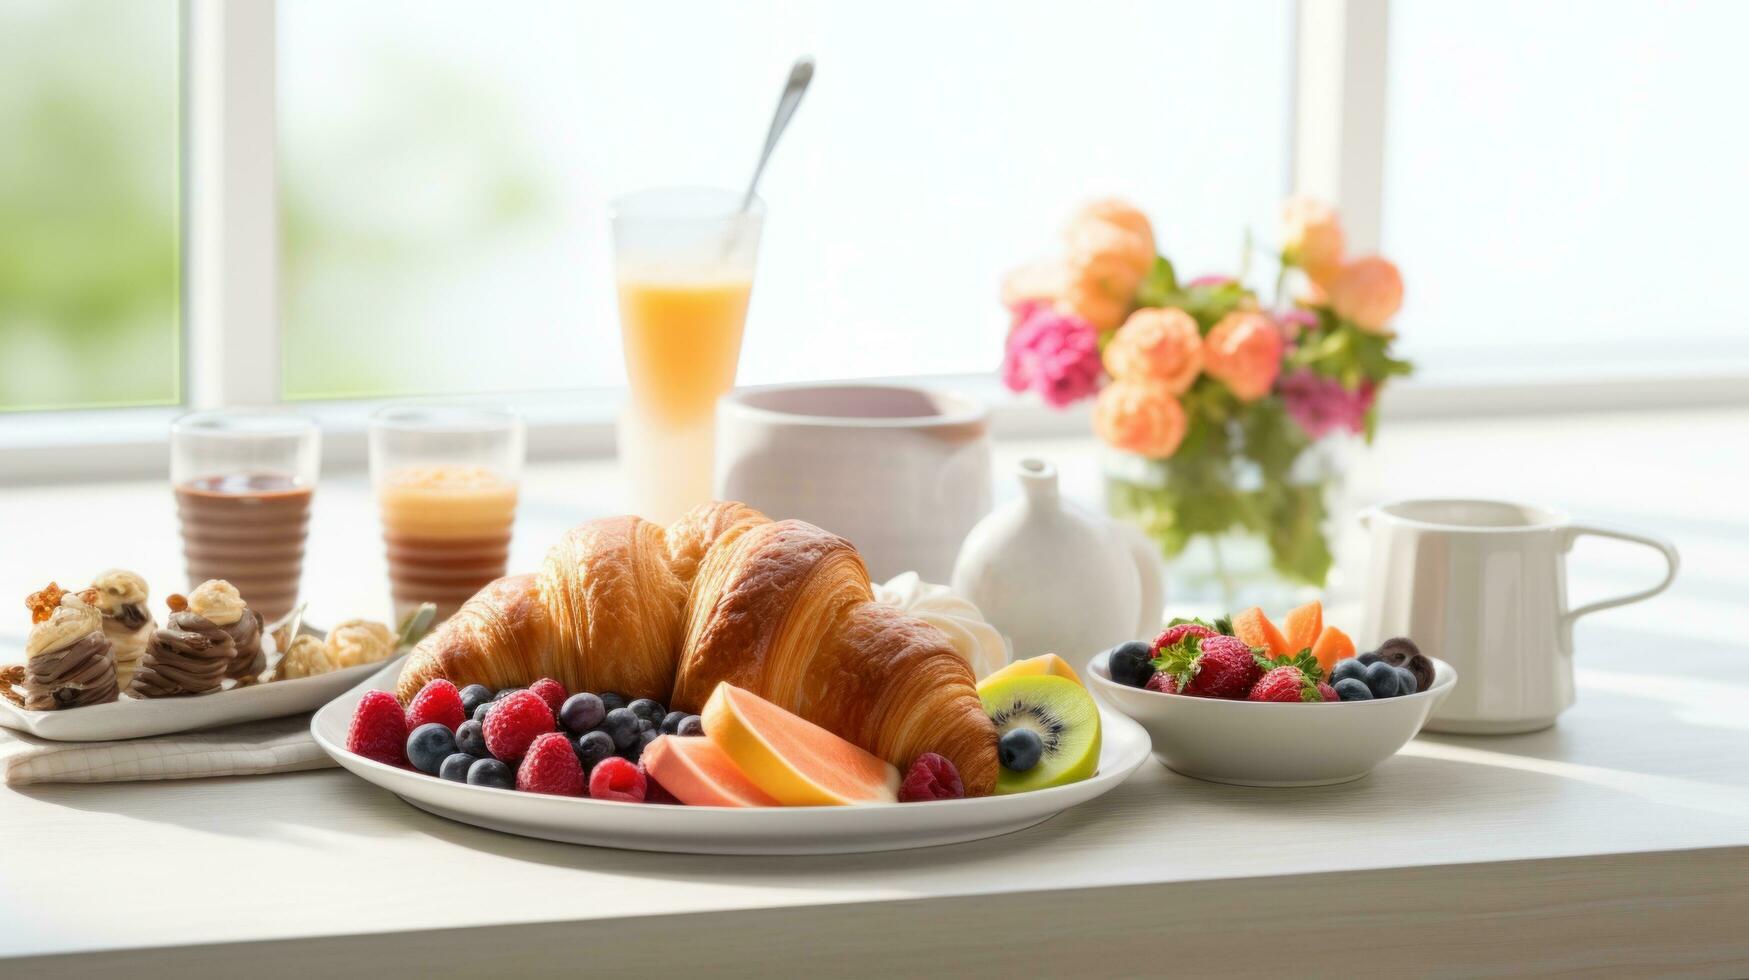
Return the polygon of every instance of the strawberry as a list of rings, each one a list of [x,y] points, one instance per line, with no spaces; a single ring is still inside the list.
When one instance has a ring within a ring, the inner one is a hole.
[[[430,681],[416,694],[406,712],[406,727],[410,731],[426,723],[440,723],[453,732],[467,719],[459,690],[447,679],[438,678]]]
[[[540,696],[547,704],[549,708],[556,716],[567,697],[567,693],[562,685],[552,678],[544,677],[539,679],[529,686],[528,690]]]
[[[1322,681],[1318,681],[1316,685],[1318,691],[1323,701],[1328,702],[1334,702],[1339,701],[1339,697],[1337,693],[1329,683]]]
[[[555,731],[537,736],[528,748],[516,773],[515,786],[520,791],[553,795],[584,796],[584,776],[575,752],[566,736]]]
[[[494,757],[511,764],[521,758],[538,736],[555,730],[554,716],[542,698],[531,691],[524,690],[513,693],[498,701],[487,715],[484,724],[484,735],[487,747]]]
[[[1321,684],[1313,680],[1299,666],[1283,665],[1272,668],[1257,681],[1248,694],[1247,700],[1258,702],[1320,702],[1325,700],[1320,690]]]
[[[1217,631],[1199,622],[1193,621],[1179,621],[1167,626],[1154,640],[1152,646],[1154,656],[1158,657],[1162,650],[1176,645],[1187,637],[1193,635],[1203,639],[1217,635]]]
[[[1187,631],[1175,644],[1162,650],[1153,663],[1159,672],[1170,675],[1179,693],[1192,696],[1232,699],[1244,699],[1262,672],[1257,652],[1237,638],[1221,634],[1206,636]]]
[[[349,726],[346,745],[348,750],[373,760],[390,765],[404,767],[408,764],[404,749],[408,734],[405,716],[397,699],[387,691],[373,690],[365,693],[359,702]]]
[[[1149,679],[1145,685],[1145,689],[1161,693],[1173,694],[1178,693],[1177,683],[1172,675],[1162,672],[1156,672]]]

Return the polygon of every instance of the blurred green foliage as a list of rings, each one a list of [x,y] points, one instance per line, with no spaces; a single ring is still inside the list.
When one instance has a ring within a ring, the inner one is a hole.
[[[179,400],[178,5],[174,0],[0,0],[0,395],[0,411],[175,403]]]

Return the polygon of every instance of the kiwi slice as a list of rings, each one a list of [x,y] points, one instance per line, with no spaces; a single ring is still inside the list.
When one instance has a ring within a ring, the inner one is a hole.
[[[995,793],[1006,794],[1031,791],[1076,782],[1095,774],[1102,744],[1099,712],[1091,694],[1081,685],[1065,677],[1041,674],[1010,677],[980,686],[979,691],[983,706],[997,728],[998,736],[1014,728],[1030,728],[1043,742],[1043,754],[1038,764],[1025,772],[1000,771]]]

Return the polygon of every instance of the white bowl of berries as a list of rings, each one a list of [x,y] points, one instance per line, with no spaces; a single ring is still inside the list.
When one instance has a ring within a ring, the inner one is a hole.
[[[1294,787],[1342,783],[1365,776],[1410,741],[1456,682],[1456,671],[1445,662],[1422,655],[1411,640],[1397,637],[1357,656],[1325,657],[1322,664],[1309,647],[1288,655],[1246,642],[1259,636],[1233,636],[1228,619],[1216,623],[1176,622],[1153,641],[1128,642],[1096,656],[1090,664],[1095,694],[1137,722],[1151,735],[1154,758],[1174,771],[1203,780],[1249,786]]]

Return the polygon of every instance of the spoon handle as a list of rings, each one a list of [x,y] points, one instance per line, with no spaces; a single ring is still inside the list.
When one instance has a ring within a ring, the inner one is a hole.
[[[760,178],[775,147],[794,114],[812,78],[814,71],[814,63],[811,57],[803,56],[794,63],[773,115],[766,137],[763,149],[741,204],[741,211],[745,212],[751,206]]]

